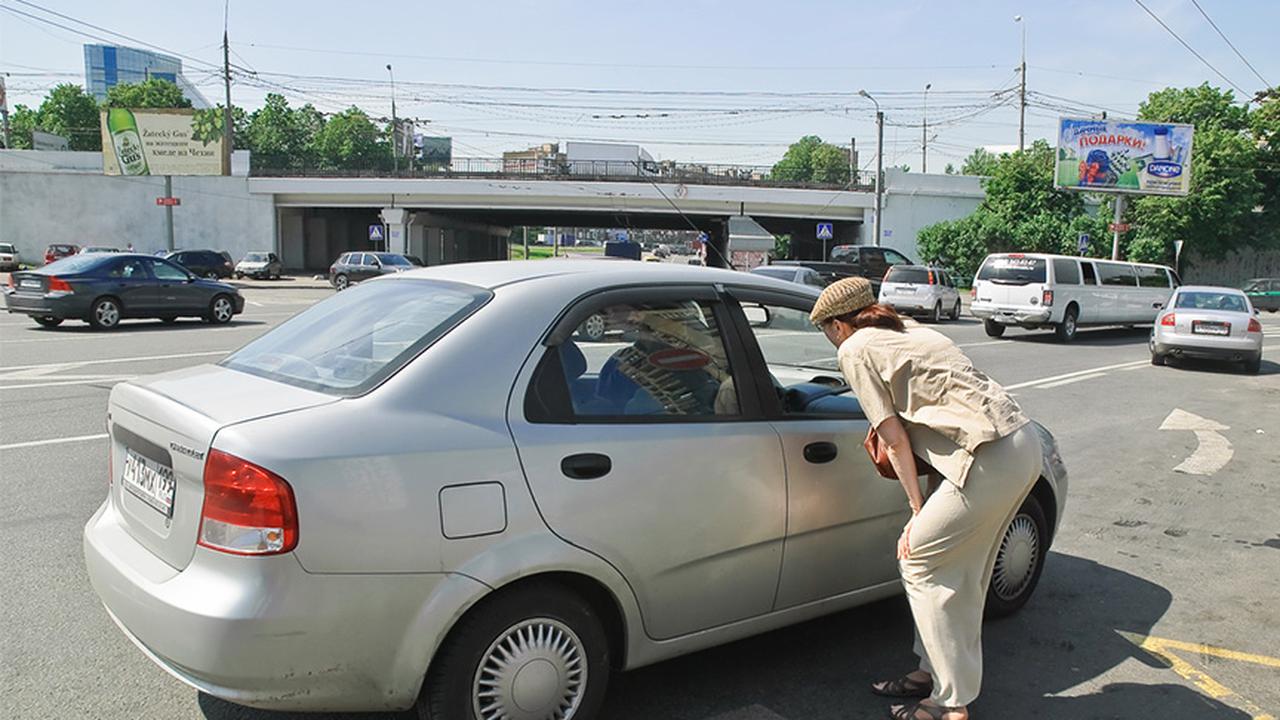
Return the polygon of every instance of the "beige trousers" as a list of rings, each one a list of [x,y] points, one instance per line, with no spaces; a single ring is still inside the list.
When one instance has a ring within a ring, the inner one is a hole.
[[[912,524],[909,558],[898,563],[916,626],[915,652],[920,658],[920,668],[933,676],[932,701],[943,706],[964,706],[978,697],[982,676],[981,628],[984,604],[1000,540],[1040,473],[1042,460],[1039,438],[1029,424],[1011,435],[978,447],[963,489],[945,481],[928,499]]]

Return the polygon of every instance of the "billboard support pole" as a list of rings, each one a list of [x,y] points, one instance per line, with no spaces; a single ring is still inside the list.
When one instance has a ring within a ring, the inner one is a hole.
[[[1119,227],[1122,222],[1122,217],[1126,202],[1126,195],[1122,193],[1116,195],[1115,208],[1113,224],[1116,228],[1113,232],[1113,239],[1112,260],[1119,260],[1120,237],[1121,233]]]
[[[167,249],[171,251],[175,249],[174,223],[173,214],[173,204],[166,204],[165,209],[165,221],[166,229]],[[165,198],[172,198],[172,175],[164,175],[165,187]]]

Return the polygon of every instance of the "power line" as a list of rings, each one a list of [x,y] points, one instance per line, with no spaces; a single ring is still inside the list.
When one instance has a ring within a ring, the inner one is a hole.
[[[1151,10],[1140,0],[1133,0],[1140,7],[1159,24],[1185,48],[1229,85],[1234,88],[1247,98],[1251,95],[1242,88],[1234,83],[1192,47],[1175,32],[1157,15]]]
[[[1196,0],[1190,0],[1200,13],[1209,23],[1223,40],[1233,51],[1237,56],[1254,74],[1267,88],[1272,86],[1243,55],[1209,16]]]

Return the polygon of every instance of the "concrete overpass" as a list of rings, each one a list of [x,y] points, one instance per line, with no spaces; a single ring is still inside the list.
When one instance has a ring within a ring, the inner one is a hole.
[[[871,220],[875,194],[862,190],[810,189],[658,182],[620,182],[568,179],[544,180],[425,178],[343,178],[249,177],[248,191],[255,196],[269,196],[277,212],[277,246],[287,267],[315,269],[325,267],[342,251],[367,247],[368,225],[383,222],[388,226],[389,248],[420,256],[430,264],[505,256],[510,227],[526,225],[614,228],[697,229],[706,233],[722,252],[729,251],[727,221],[732,216],[748,215],[772,234],[791,234],[793,253],[800,257],[821,257],[823,242],[816,240],[816,222],[832,222],[835,236],[827,245],[869,242],[861,228]]]

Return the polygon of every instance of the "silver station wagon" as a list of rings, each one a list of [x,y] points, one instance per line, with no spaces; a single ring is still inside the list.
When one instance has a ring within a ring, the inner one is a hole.
[[[807,318],[817,290],[745,273],[667,264],[551,261],[471,264],[415,270],[370,281],[313,306],[219,362],[117,384],[110,395],[110,495],[85,526],[84,548],[90,579],[111,617],[147,656],[180,680],[211,695],[254,707],[301,710],[417,710],[436,720],[592,718],[599,710],[611,674],[899,594],[894,542],[909,513],[901,487],[878,476],[861,445],[868,425],[838,374],[833,348]],[[1003,538],[987,606],[992,613],[1012,613],[1033,593],[1064,506],[1067,478],[1053,438],[1043,428],[1044,474]],[[617,331],[586,342],[577,329],[598,313]]]

